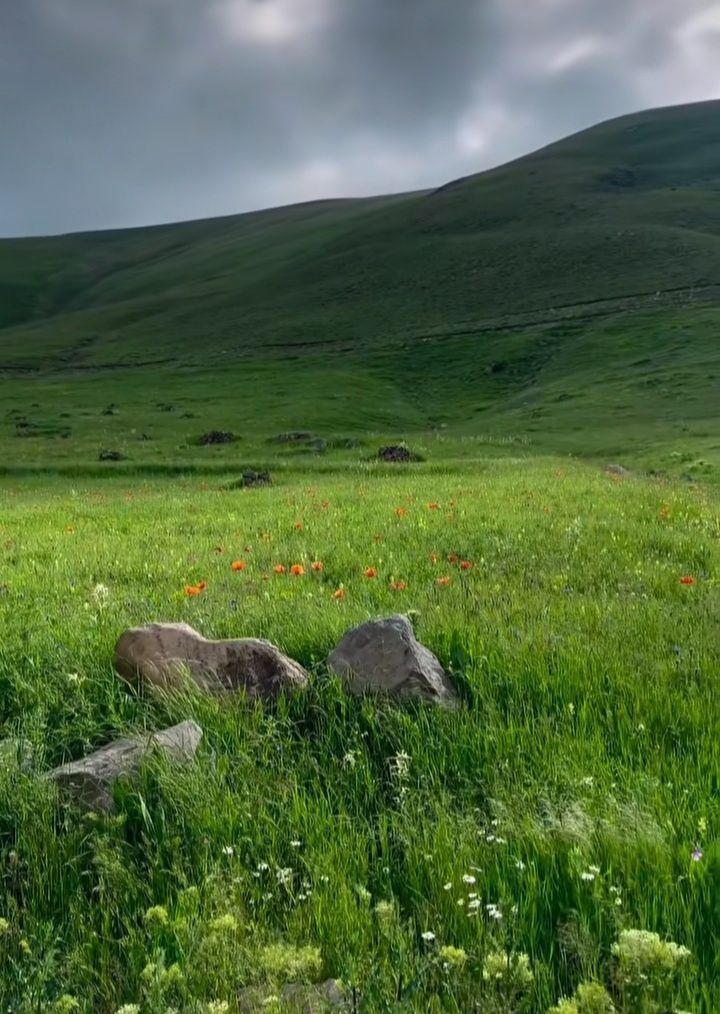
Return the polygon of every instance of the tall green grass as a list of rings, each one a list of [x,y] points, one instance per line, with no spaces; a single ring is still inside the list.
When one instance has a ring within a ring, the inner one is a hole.
[[[491,460],[470,473],[292,473],[271,490],[230,491],[222,477],[4,480],[0,538],[0,708],[3,737],[32,744],[32,761],[21,765],[23,747],[6,747],[0,762],[0,1003],[11,1011],[70,1010],[109,1012],[134,1003],[144,1012],[239,1010],[239,997],[272,1005],[288,980],[338,978],[358,1011],[546,1011],[585,980],[604,981],[620,1011],[657,1010],[648,985],[643,1008],[623,989],[612,947],[624,929],[651,929],[693,953],[667,982],[662,1004],[706,1014],[720,1009],[720,829],[718,719],[720,514],[717,493],[684,484],[612,479],[594,468],[548,458]],[[266,636],[312,670],[309,691],[271,706],[193,696],[168,699],[132,694],[112,673],[113,642],[125,627],[153,620],[185,620],[209,637]],[[357,621],[397,611],[410,613],[418,634],[454,675],[463,701],[457,712],[348,697],[323,663],[342,633]],[[89,818],[62,804],[42,773],[132,730],[158,727],[194,717],[206,733],[196,760],[187,770],[152,762],[138,785],[119,789],[115,817]],[[511,955],[508,976],[486,979],[495,952]],[[274,573],[275,564],[304,564],[302,577]],[[184,585],[203,580],[208,590],[190,599]],[[520,955],[527,955],[532,978],[521,982]]]

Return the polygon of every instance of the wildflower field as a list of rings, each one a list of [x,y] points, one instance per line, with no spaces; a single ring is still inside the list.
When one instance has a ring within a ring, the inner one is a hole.
[[[148,1013],[294,1009],[287,985],[336,979],[348,1011],[635,1012],[720,1011],[720,717],[720,492],[711,486],[641,477],[621,478],[569,459],[505,457],[451,466],[367,466],[277,473],[270,489],[230,489],[229,476],[68,478],[6,477],[0,524],[0,1004],[3,1010]],[[313,674],[309,690],[272,705],[191,695],[143,697],[122,684],[111,669],[112,648],[124,628],[152,621],[186,621],[207,637],[265,636]],[[324,667],[327,654],[352,624],[403,611],[457,682],[463,702],[457,710],[350,697]],[[137,785],[122,788],[112,817],[86,816],[63,804],[42,773],[128,732],[162,727],[193,717],[205,732],[196,760],[184,769],[152,761]]]

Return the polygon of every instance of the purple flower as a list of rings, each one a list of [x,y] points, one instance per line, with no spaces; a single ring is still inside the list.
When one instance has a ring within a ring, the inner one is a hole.
[[[694,862],[699,862],[703,858],[703,854],[702,850],[697,846],[691,853],[691,857]]]

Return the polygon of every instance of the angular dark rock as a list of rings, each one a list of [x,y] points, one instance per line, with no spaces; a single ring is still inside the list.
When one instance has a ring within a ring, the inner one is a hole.
[[[403,698],[423,698],[443,705],[454,705],[457,701],[456,689],[434,654],[417,640],[409,619],[401,614],[390,617],[366,622],[348,631],[328,658],[328,665],[342,680],[348,690],[355,694],[386,694]]]

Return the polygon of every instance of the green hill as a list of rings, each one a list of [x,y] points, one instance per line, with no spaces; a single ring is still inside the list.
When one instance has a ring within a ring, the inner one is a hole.
[[[7,463],[94,460],[100,443],[121,446],[134,461],[193,460],[209,453],[191,446],[199,429],[231,429],[257,442],[282,429],[309,428],[325,434],[378,432],[396,436],[442,431],[453,437],[507,438],[582,453],[707,455],[712,463],[720,447],[713,416],[720,389],[720,347],[716,338],[720,312],[720,101],[637,114],[597,126],[508,165],[425,192],[371,199],[319,202],[219,219],[120,231],[0,241],[0,447]],[[20,415],[35,439],[15,440]],[[118,415],[98,417],[109,401],[119,405]]]

